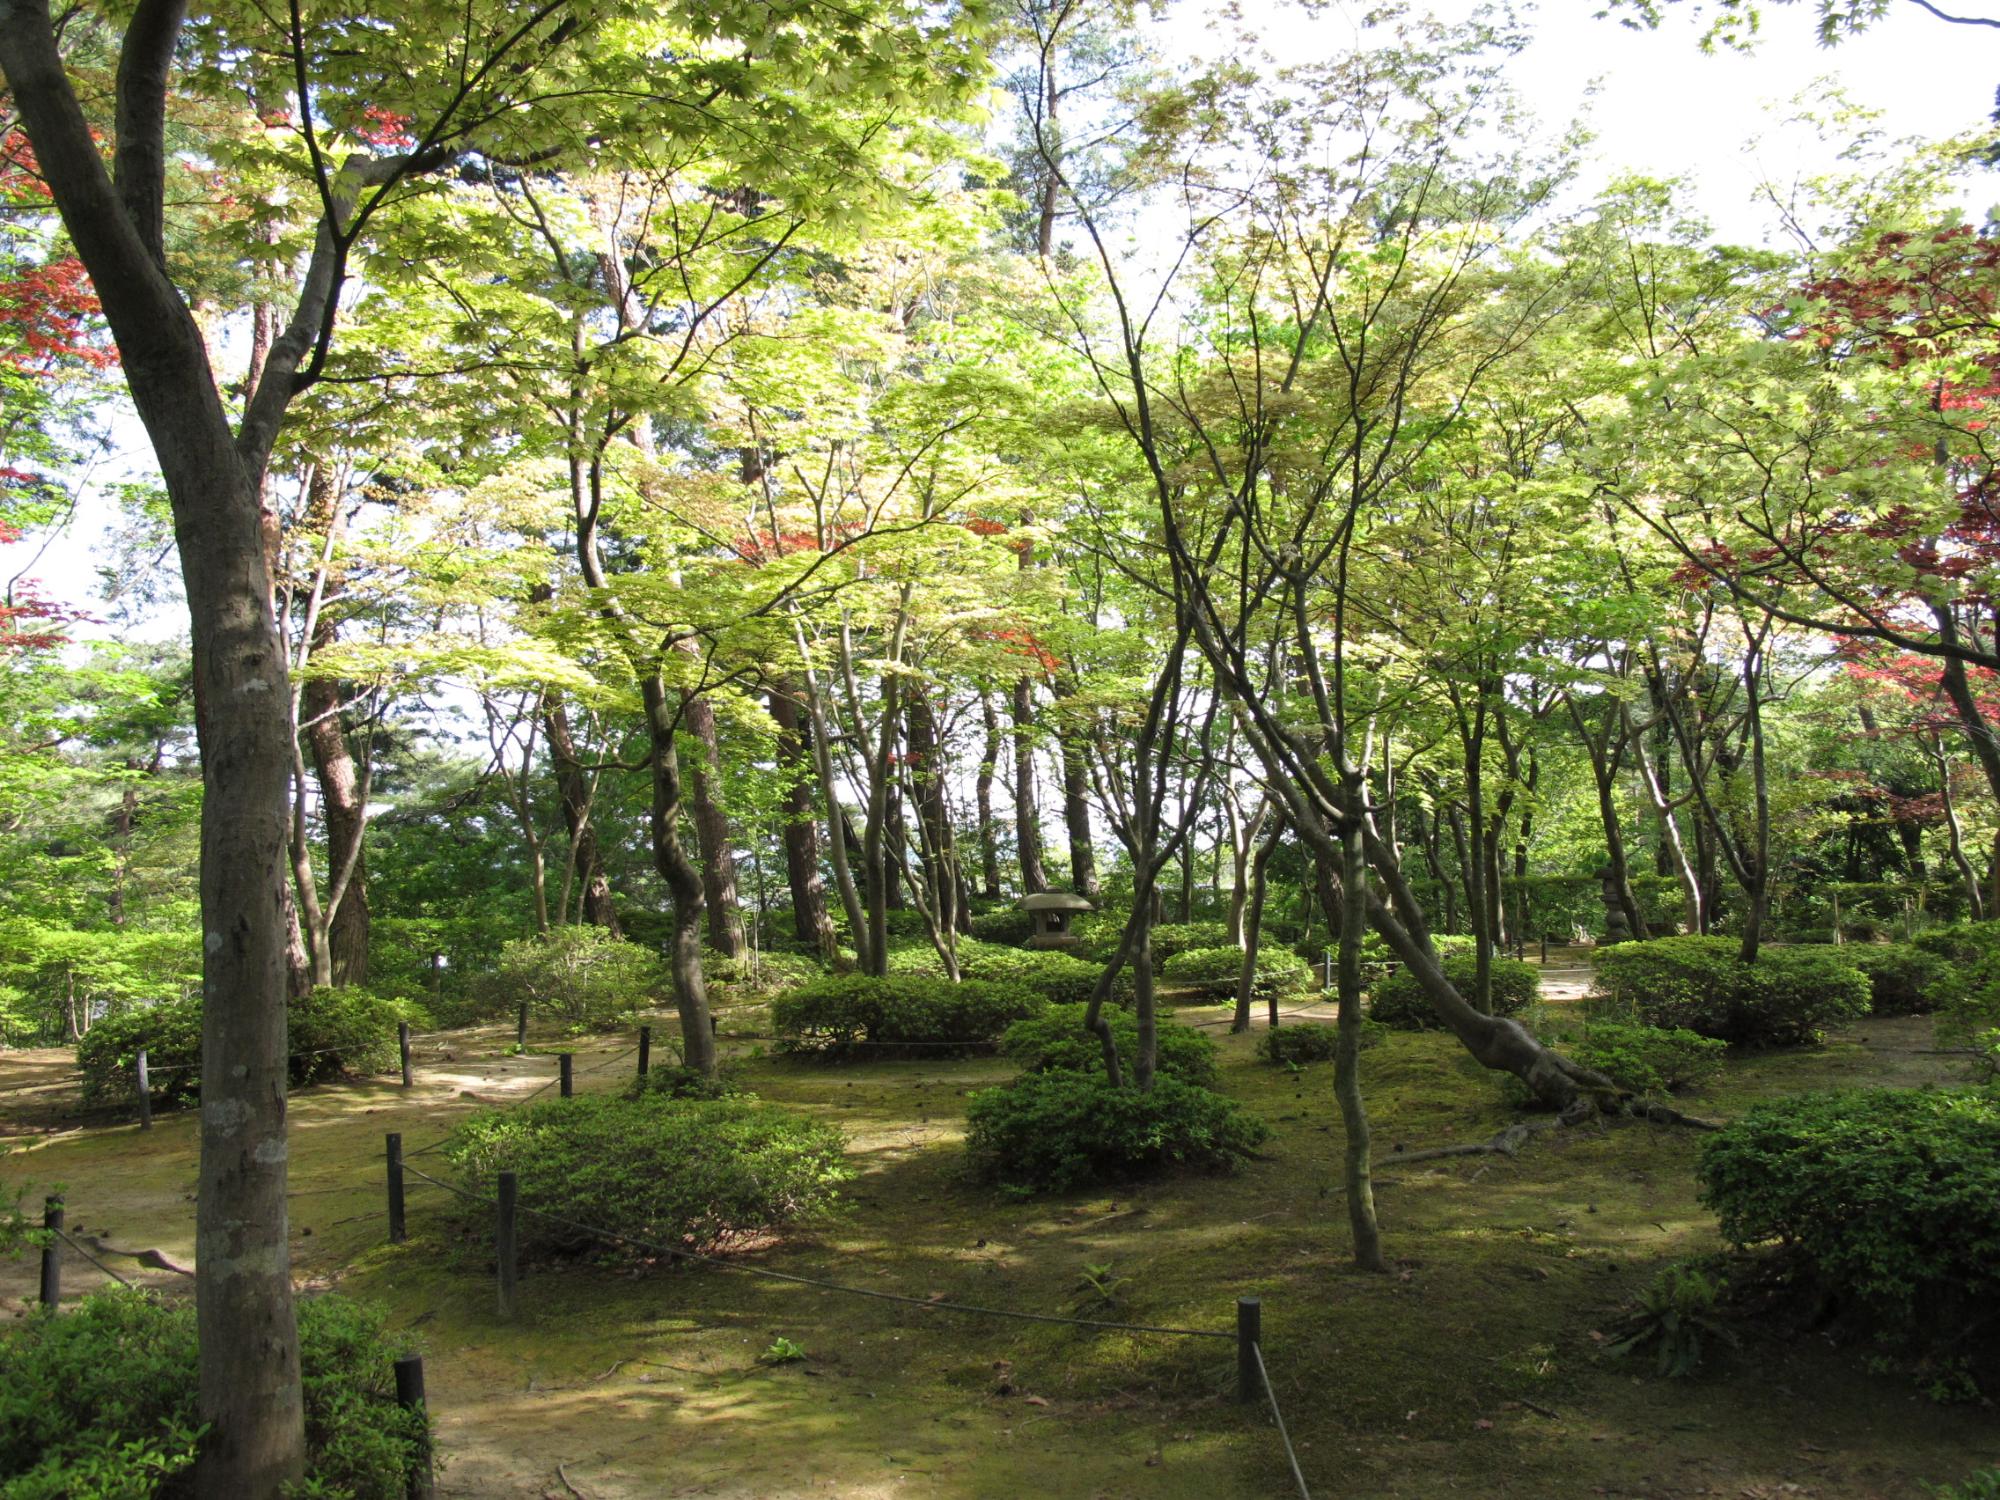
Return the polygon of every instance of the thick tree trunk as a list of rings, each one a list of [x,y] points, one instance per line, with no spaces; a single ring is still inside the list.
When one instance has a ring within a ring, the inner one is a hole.
[[[332,986],[359,985],[367,983],[370,933],[365,843],[368,816],[363,785],[341,717],[339,684],[323,678],[309,678],[301,687],[301,705],[305,737],[313,758],[326,834],[332,912],[326,924],[327,977]],[[322,613],[314,644],[315,653],[335,645],[338,625]]]
[[[666,681],[656,672],[644,677],[642,688],[651,745],[651,839],[655,865],[670,893],[673,925],[669,951],[669,966],[681,1027],[684,1065],[707,1075],[715,1071],[716,1053],[701,961],[701,950],[705,900],[702,870],[688,856],[678,828],[685,804],[676,735],[678,726]]]
[[[1088,799],[1089,777],[1084,747],[1073,729],[1065,730],[1059,720],[1057,742],[1061,766],[1064,798],[1064,814],[1071,864],[1071,890],[1095,902],[1100,896],[1100,884],[1096,866],[1091,813]]]
[[[746,943],[738,898],[736,860],[730,841],[728,821],[719,797],[722,772],[718,735],[712,706],[700,695],[687,695],[684,708],[684,725],[700,747],[700,753],[686,775],[687,797],[697,837],[709,945],[725,957],[736,958],[746,950]]]
[[[119,58],[119,184],[115,187],[65,74],[45,2],[13,0],[0,27],[0,66],[45,178],[112,327],[130,393],[159,460],[171,505],[190,620],[203,790],[199,887],[203,937],[203,1080],[197,1210],[198,1412],[210,1427],[196,1483],[204,1494],[268,1497],[303,1475],[304,1431],[287,1223],[287,820],[291,765],[290,690],[261,532],[259,490],[268,445],[254,438],[238,450],[198,328],[165,272],[161,230],[165,100],[181,18],[174,8],[142,7],[130,25]]]
[[[622,935],[615,902],[601,856],[592,814],[595,787],[579,758],[566,708],[560,696],[552,691],[545,698],[543,721],[552,770],[570,842],[571,858],[570,868],[581,889],[580,911],[587,922],[604,929],[614,938]]]
[[[781,806],[784,823],[783,837],[795,933],[799,941],[812,945],[829,964],[838,954],[838,938],[827,909],[820,867],[819,829],[809,760],[791,683],[779,683],[768,695],[769,709],[778,728],[777,757],[780,767],[791,771]]]

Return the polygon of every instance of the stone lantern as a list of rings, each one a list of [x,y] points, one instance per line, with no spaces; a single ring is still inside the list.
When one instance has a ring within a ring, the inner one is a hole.
[[[1600,946],[1609,946],[1632,940],[1633,934],[1619,894],[1615,869],[1607,866],[1597,872],[1601,885],[1601,896],[1605,909],[1605,936]]]
[[[1093,904],[1081,896],[1066,892],[1044,892],[1021,897],[1019,908],[1035,916],[1035,930],[1024,945],[1031,949],[1061,949],[1076,945],[1078,937],[1069,931],[1069,922],[1076,913],[1093,911]]]

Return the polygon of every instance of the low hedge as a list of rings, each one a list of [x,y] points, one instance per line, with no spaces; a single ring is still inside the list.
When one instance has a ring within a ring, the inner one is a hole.
[[[1117,1183],[1180,1172],[1232,1170],[1268,1137],[1268,1127],[1231,1099],[1163,1074],[1148,1091],[1112,1086],[1103,1077],[1071,1072],[1025,1073],[1007,1085],[974,1093],[968,1103],[966,1148],[972,1175],[1017,1195],[1069,1191],[1097,1184]]]
[[[1260,1059],[1275,1066],[1301,1066],[1335,1059],[1338,1048],[1338,1027],[1333,1024],[1317,1022],[1287,1024],[1264,1031],[1259,1038],[1255,1052]],[[1390,1028],[1377,1021],[1364,1019],[1360,1026],[1359,1045],[1363,1049],[1380,1044]]]
[[[930,1056],[991,1048],[1010,1024],[1038,1013],[1046,1002],[1024,986],[976,980],[957,983],[919,974],[892,974],[883,978],[855,975],[825,978],[781,996],[771,1002],[772,1023],[782,1052],[835,1056],[863,1050],[874,1057],[893,1053],[900,1048]]]
[[[1149,931],[1149,943],[1156,966],[1163,966],[1180,954],[1196,949],[1212,949],[1231,946],[1227,924],[1217,920],[1198,920],[1184,923],[1166,923],[1154,925]]]
[[[1057,950],[1034,950],[965,944],[959,955],[961,972],[967,979],[1008,984],[1025,988],[1050,1002],[1060,1004],[1086,1004],[1102,975],[1104,966]]]
[[[1020,909],[1016,906],[1008,906],[970,918],[970,935],[977,940],[990,943],[1017,946],[1025,943],[1037,931],[1035,914]]]
[[[1877,1015],[1910,1015],[1931,1013],[1943,1002],[1950,990],[1954,967],[1947,959],[1913,944],[1891,943],[1887,944],[1850,944],[1841,946],[1841,957],[1868,977],[1871,986],[1870,1009]]]
[[[1097,1036],[1083,1029],[1085,1004],[1052,1005],[1042,1014],[1010,1025],[1001,1041],[1002,1052],[1028,1072],[1068,1072],[1103,1076],[1102,1046]],[[1203,1086],[1211,1085],[1216,1078],[1215,1043],[1205,1032],[1163,1016],[1156,1021],[1156,1074]],[[1137,1048],[1137,1018],[1129,1011],[1106,1007],[1104,1013],[1128,1077]]]
[[[1183,950],[1161,964],[1158,973],[1164,983],[1190,988],[1213,998],[1232,998],[1236,992],[1243,959],[1242,949],[1228,945]],[[1260,942],[1255,971],[1255,993],[1261,996],[1294,994],[1313,987],[1312,967],[1288,949],[1271,941]]]
[[[170,1108],[199,1096],[200,1080],[202,1002],[196,998],[151,1007],[100,1020],[78,1042],[76,1052],[86,1104],[122,1103],[136,1097],[136,1056],[142,1047],[148,1054],[149,1087],[154,1107]],[[292,1001],[288,1007],[289,1081],[295,1087],[352,1074],[386,1072],[398,1063],[397,1023],[427,1024],[422,1008],[356,988],[322,989]]]
[[[1991,1318],[2000,1300],[2000,1096],[1988,1091],[1864,1089],[1814,1092],[1761,1105],[1703,1142],[1698,1169],[1703,1201],[1718,1211],[1724,1236],[1740,1246],[1777,1240],[1822,1289],[1890,1329],[1906,1329],[1925,1339],[1945,1338]]]
[[[0,1494],[11,1500],[75,1500],[80,1497],[192,1500],[198,1493],[191,1476],[206,1436],[197,1409],[198,1366],[195,1310],[191,1301],[167,1302],[146,1291],[106,1287],[56,1315],[38,1314],[12,1324],[0,1341]],[[393,1362],[409,1351],[406,1338],[387,1334],[380,1315],[346,1298],[331,1294],[301,1299],[297,1308],[307,1455],[304,1493],[330,1500],[372,1500],[401,1495],[430,1438],[427,1417],[396,1405]]]
[[[1698,1086],[1717,1075],[1728,1044],[1685,1029],[1670,1029],[1600,1020],[1563,1049],[1572,1060],[1609,1077],[1620,1087],[1640,1094],[1674,1092]]]
[[[1846,956],[1846,947],[1765,948],[1754,965],[1742,964],[1734,940],[1715,937],[1683,936],[1622,944],[1597,954],[1594,992],[1598,1007],[1656,1027],[1683,1029],[1738,1045],[1799,1045],[1822,1041],[1825,1026],[1867,1014],[1871,981]]]
[[[1429,999],[1408,969],[1402,967],[1376,983],[1370,992],[1369,1017],[1397,1031],[1443,1029]],[[1541,974],[1536,966],[1494,955],[1490,970],[1493,1015],[1512,1017],[1521,1014],[1537,999]],[[1440,959],[1445,975],[1468,1001],[1472,1002],[1476,977],[1476,955],[1460,951],[1447,951]]]
[[[444,1150],[468,1193],[490,1198],[501,1169],[519,1173],[520,1247],[531,1256],[577,1253],[643,1254],[637,1247],[604,1241],[557,1218],[665,1247],[703,1252],[820,1216],[833,1206],[839,1184],[851,1175],[844,1163],[842,1136],[833,1128],[745,1095],[717,1098],[676,1097],[665,1089],[629,1095],[585,1095],[484,1112],[462,1122]]]

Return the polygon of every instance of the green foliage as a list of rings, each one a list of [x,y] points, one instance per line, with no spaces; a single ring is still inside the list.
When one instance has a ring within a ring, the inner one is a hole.
[[[197,1357],[194,1306],[127,1289],[111,1288],[92,1294],[58,1316],[37,1315],[14,1325],[0,1344],[0,1498],[36,1500],[154,1496],[174,1500],[195,1495],[189,1476],[204,1436],[196,1410]],[[428,1440],[428,1419],[394,1404],[393,1361],[408,1349],[385,1332],[380,1315],[343,1297],[329,1295],[301,1300],[298,1315],[307,1447],[306,1493],[332,1500],[373,1500],[402,1494],[408,1473]]]
[[[1738,1342],[1733,1332],[1714,1315],[1724,1283],[1710,1278],[1697,1268],[1679,1263],[1666,1266],[1638,1299],[1634,1313],[1613,1327],[1613,1337],[1605,1348],[1614,1355],[1628,1354],[1652,1344],[1656,1352],[1656,1372],[1663,1377],[1678,1378],[1692,1374],[1702,1361],[1704,1335],[1734,1345]]]
[[[1975,1471],[1960,1481],[1939,1486],[1925,1486],[1929,1500],[2000,1500],[2000,1468],[1989,1468]]]
[[[1576,1063],[1604,1074],[1623,1089],[1642,1094],[1672,1092],[1698,1086],[1719,1073],[1727,1044],[1686,1029],[1670,1029],[1600,1020],[1564,1049]]]
[[[1333,1024],[1317,1022],[1295,1022],[1265,1030],[1259,1037],[1256,1049],[1259,1058],[1274,1065],[1295,1067],[1335,1059],[1338,1046],[1338,1027]],[[1379,1044],[1391,1028],[1376,1020],[1366,1018],[1361,1022],[1359,1046],[1365,1049]]]
[[[530,1255],[636,1253],[635,1248],[606,1241],[544,1215],[671,1248],[708,1252],[746,1235],[767,1232],[821,1216],[834,1204],[838,1184],[848,1178],[839,1131],[747,1096],[707,1099],[676,1098],[663,1090],[631,1096],[587,1095],[480,1113],[462,1123],[445,1149],[467,1191],[490,1198],[501,1169],[519,1173],[522,1249]]]
[[[116,1103],[136,1098],[136,1055],[141,1048],[148,1052],[149,1085],[155,1107],[168,1108],[199,1095],[202,1006],[199,999],[156,1006],[104,1019],[93,1026],[76,1046],[84,1099],[91,1104]],[[352,1074],[388,1071],[397,1061],[397,1022],[425,1025],[425,1012],[407,1002],[384,998],[367,989],[320,989],[292,1001],[287,1009],[291,1085],[300,1086]]]
[[[1165,983],[1187,987],[1217,998],[1233,997],[1237,989],[1243,958],[1242,949],[1226,946],[1191,948],[1179,952],[1160,965],[1160,977]],[[1290,950],[1268,940],[1260,944],[1256,962],[1255,992],[1259,995],[1289,995],[1313,987],[1313,968]]]
[[[1155,964],[1164,972],[1166,965],[1179,955],[1192,950],[1222,948],[1230,945],[1227,924],[1221,921],[1197,920],[1192,922],[1157,924],[1150,929],[1149,941]]]
[[[531,1016],[553,1021],[573,1033],[619,1029],[628,1023],[633,1013],[656,1006],[665,992],[667,981],[661,962],[643,946],[614,937],[596,925],[573,925],[553,929],[547,936],[508,942],[501,948],[494,971],[484,986],[488,1014],[505,1014],[525,1001]]]
[[[1025,1073],[1006,1085],[972,1094],[967,1111],[967,1153],[973,1175],[1018,1195],[1070,1191],[1095,1184],[1122,1182],[1180,1172],[1233,1170],[1269,1134],[1266,1125],[1231,1099],[1169,1076],[1158,1077],[1147,1093],[1130,1087],[1113,1088],[1101,1077],[1071,1072]]]
[[[972,917],[969,924],[971,937],[983,942],[1017,946],[1026,942],[1036,931],[1035,915],[1010,905]]]
[[[1871,989],[1870,1009],[1876,1015],[1908,1015],[1929,1013],[1938,1007],[1949,991],[1952,975],[1951,963],[1937,954],[1918,945],[1901,943],[1875,944],[1844,944],[1841,949],[1842,958],[1869,978]]]
[[[1974,966],[1989,958],[2000,957],[2000,920],[1989,920],[1958,923],[1932,928],[1917,935],[1912,941],[1912,946],[1940,957],[1952,965],[1962,967]]]
[[[769,1366],[773,1366],[804,1361],[808,1356],[804,1347],[787,1337],[779,1336],[758,1356],[758,1362]]]
[[[730,999],[755,998],[809,983],[825,975],[826,969],[816,958],[800,953],[766,949],[754,955],[731,959],[705,950],[702,957],[704,981]]]
[[[903,1048],[929,1056],[988,1049],[1012,1023],[1038,1013],[1045,1003],[1029,988],[975,979],[956,984],[924,975],[892,974],[884,978],[856,975],[826,977],[772,1001],[772,1023],[782,1051],[833,1057],[860,1050],[878,1057]]]
[[[1440,1029],[1441,1024],[1427,996],[1407,969],[1398,969],[1377,983],[1370,993],[1369,1017],[1397,1031]],[[1540,972],[1536,966],[1495,955],[1491,961],[1492,1011],[1499,1016],[1518,1016],[1534,1002],[1539,992]],[[1476,955],[1460,951],[1446,951],[1441,958],[1445,975],[1469,1001],[1473,995],[1476,972]]]
[[[1724,1236],[1740,1246],[1778,1240],[1825,1290],[1893,1327],[1924,1337],[1960,1330],[1990,1310],[2000,1290],[2000,1096],[1981,1091],[1903,1091],[1880,1089],[1814,1092],[1761,1105],[1703,1143],[1699,1166],[1703,1201],[1718,1211]]]
[[[1028,1072],[1065,1072],[1103,1076],[1103,1055],[1098,1037],[1084,1030],[1085,1004],[1053,1005],[1040,1014],[1012,1024],[1002,1039],[1002,1051]],[[1156,1073],[1173,1076],[1188,1084],[1210,1086],[1216,1078],[1215,1043],[1205,1032],[1161,1016],[1156,1023]],[[1137,1049],[1137,1020],[1131,1012],[1107,1007],[1103,1013],[1128,1075]]]
[[[1753,966],[1741,963],[1733,939],[1687,936],[1623,944],[1597,954],[1595,990],[1600,1010],[1632,1017],[1650,1026],[1687,1030],[1735,1044],[1772,1046],[1808,1044],[1822,1040],[1825,1026],[1867,1013],[1870,981],[1846,956],[1848,948],[1766,948]]]
[[[1115,1311],[1119,1304],[1119,1291],[1131,1278],[1117,1274],[1113,1261],[1093,1262],[1085,1261],[1079,1276],[1071,1309],[1078,1313],[1101,1313]]]
[[[960,954],[961,973],[968,979],[1009,984],[1027,989],[1053,1003],[1074,1004],[1087,1002],[1103,973],[1103,966],[1057,950],[1035,950],[966,944]]]

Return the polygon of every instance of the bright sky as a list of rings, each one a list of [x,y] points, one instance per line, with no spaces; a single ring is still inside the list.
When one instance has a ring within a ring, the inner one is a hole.
[[[1691,205],[1715,225],[1719,237],[1740,242],[1768,241],[1775,231],[1772,212],[1754,201],[1757,183],[1829,171],[1836,151],[1809,131],[1780,124],[1790,102],[1824,77],[1836,81],[1854,102],[1880,110],[1887,135],[1940,138],[1980,124],[1990,109],[2000,74],[2000,30],[1945,24],[1904,2],[1857,40],[1828,51],[1814,45],[1810,2],[1767,6],[1762,37],[1754,55],[1704,54],[1697,45],[1700,23],[1677,5],[1659,32],[1638,32],[1592,17],[1598,0],[1551,0],[1528,18],[1536,40],[1511,66],[1515,83],[1553,133],[1586,108],[1594,128],[1597,181],[1626,170],[1689,178]],[[1344,0],[1308,18],[1292,5],[1243,0],[1243,8],[1277,56],[1296,61],[1350,46],[1367,0]],[[95,599],[94,561],[110,505],[101,494],[86,495],[70,534],[53,544],[34,569],[52,596],[89,610]],[[1173,44],[1194,55],[1221,44],[1205,20],[1216,8],[1199,0],[1184,0],[1164,27]],[[122,421],[115,430],[139,450],[104,466],[107,483],[151,466],[136,422]],[[1976,176],[1969,205],[1975,212],[2000,199],[2000,173]],[[25,566],[35,542],[0,549],[0,579]],[[1449,18],[1469,14],[1472,0],[1438,0],[1433,9]],[[147,629],[148,635],[173,635],[181,622],[168,618]]]

